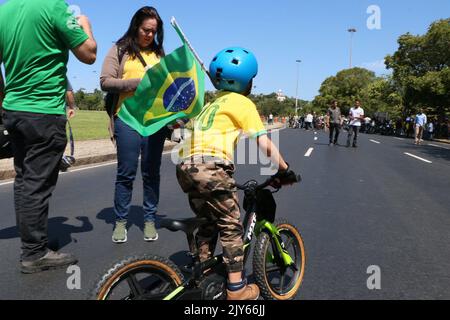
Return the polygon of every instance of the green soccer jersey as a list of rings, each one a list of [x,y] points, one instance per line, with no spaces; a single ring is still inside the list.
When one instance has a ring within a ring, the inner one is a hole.
[[[3,103],[3,108],[7,110],[51,114],[65,114],[65,94],[67,83],[66,75],[69,50],[81,45],[88,37],[78,24],[67,4],[64,0],[10,0],[0,6],[0,61],[5,65],[6,83],[6,97]]]

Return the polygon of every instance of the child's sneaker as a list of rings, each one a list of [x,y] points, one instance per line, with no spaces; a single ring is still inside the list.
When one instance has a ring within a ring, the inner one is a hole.
[[[127,242],[127,228],[126,230],[127,221],[125,220],[121,220],[123,221],[118,221],[116,222],[113,234],[112,239],[113,242],[118,244]]]
[[[145,223],[144,232],[144,240],[148,242],[154,241],[158,240],[158,234],[156,230],[155,223],[153,222],[147,222]]]
[[[258,300],[260,294],[260,290],[256,284],[250,284],[238,291],[234,291],[227,290],[227,300],[241,301],[242,300]]]

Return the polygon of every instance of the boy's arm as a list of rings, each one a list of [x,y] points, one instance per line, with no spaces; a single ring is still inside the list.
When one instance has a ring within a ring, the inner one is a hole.
[[[282,157],[278,149],[268,137],[267,135],[263,135],[259,137],[258,136],[257,141],[258,145],[260,149],[267,157],[271,159],[271,161],[279,171],[285,171],[289,169],[289,167]]]

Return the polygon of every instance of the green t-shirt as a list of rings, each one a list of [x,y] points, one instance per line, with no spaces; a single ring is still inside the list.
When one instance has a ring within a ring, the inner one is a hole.
[[[67,64],[70,50],[80,45],[89,38],[78,24],[67,4],[64,0],[10,0],[0,6],[0,58],[5,67],[6,81],[6,97],[3,103],[3,108],[7,110],[51,114],[65,114],[65,100]]]

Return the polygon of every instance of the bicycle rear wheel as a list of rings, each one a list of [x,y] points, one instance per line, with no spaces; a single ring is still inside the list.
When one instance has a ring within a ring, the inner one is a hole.
[[[296,227],[285,220],[281,220],[275,222],[286,250],[294,261],[294,267],[285,267],[283,262],[274,259],[274,245],[270,234],[263,232],[258,238],[255,249],[253,261],[253,270],[255,274],[256,282],[260,289],[263,297],[267,300],[291,300],[295,298],[303,280],[306,260],[304,244],[301,236]]]
[[[164,258],[157,256],[146,256],[132,257],[124,260],[116,264],[105,273],[95,287],[91,294],[91,298],[97,300],[161,300],[171,293],[184,282],[182,274],[174,263]]]

